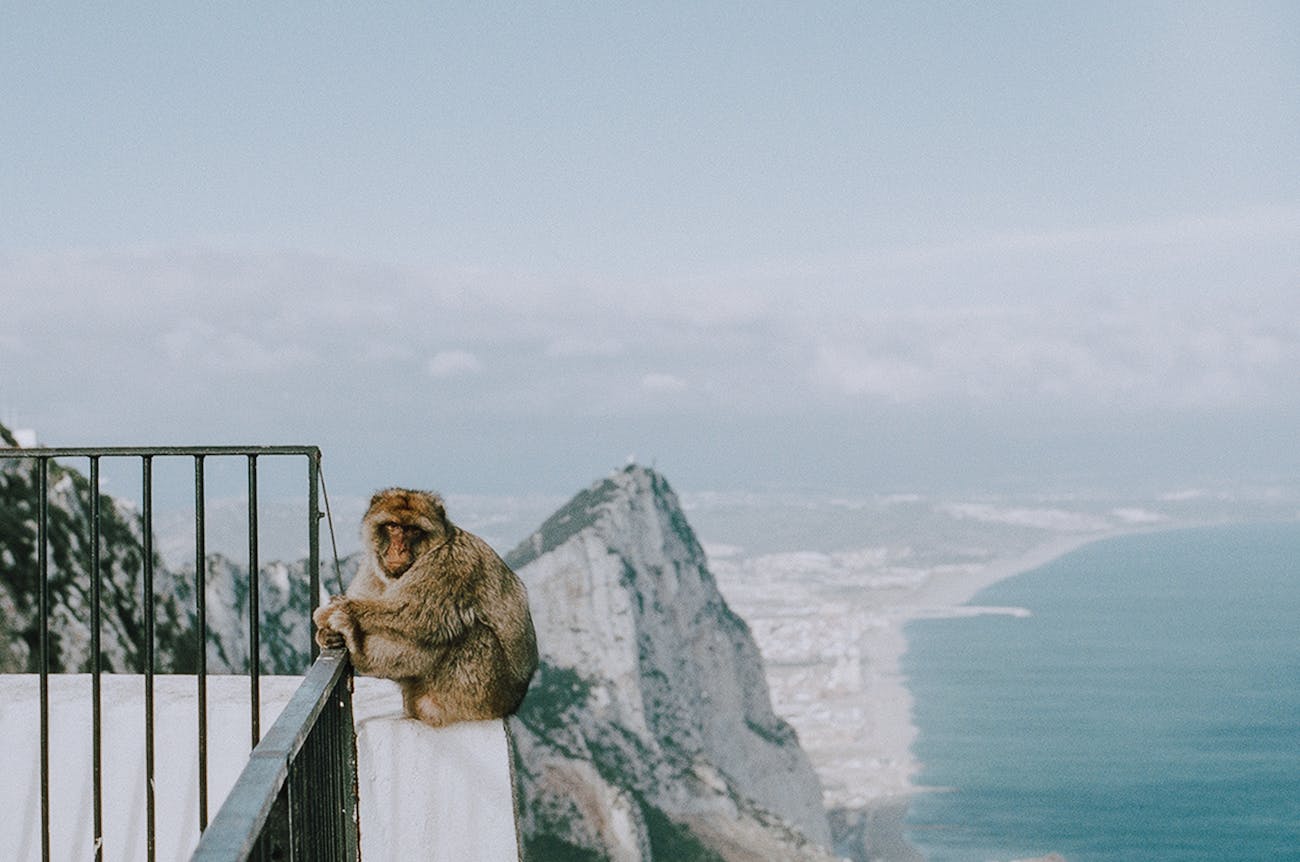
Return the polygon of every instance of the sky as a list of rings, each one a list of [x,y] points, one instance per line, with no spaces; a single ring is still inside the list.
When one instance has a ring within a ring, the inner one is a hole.
[[[948,3],[673,4],[225,4],[3,5],[0,9],[0,423],[35,430],[43,444],[317,443],[329,478],[345,494],[397,483],[466,493],[571,492],[632,458],[654,465],[685,490],[787,488],[859,492],[1053,490],[1294,481],[1300,453],[1300,7],[1293,3]]]

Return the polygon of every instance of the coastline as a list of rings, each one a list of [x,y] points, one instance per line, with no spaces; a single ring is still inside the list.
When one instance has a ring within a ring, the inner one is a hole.
[[[868,670],[864,674],[864,694],[872,714],[874,759],[883,767],[871,787],[861,788],[861,796],[846,808],[860,811],[860,825],[864,826],[860,858],[884,862],[917,862],[923,858],[906,840],[906,816],[911,795],[926,789],[915,784],[921,768],[911,749],[920,732],[913,721],[914,700],[900,663],[908,647],[904,627],[913,620],[947,618],[993,613],[1024,614],[1024,609],[974,606],[967,604],[981,591],[997,583],[1034,570],[1090,544],[1135,532],[1131,530],[1111,530],[1102,532],[1059,537],[1020,554],[994,559],[977,569],[934,569],[916,589],[879,596],[881,603],[873,608],[874,623],[860,646]]]
[[[969,517],[992,525],[988,533],[941,508],[926,507],[941,517],[920,529],[896,515],[869,543],[853,543],[851,525],[825,544],[852,549],[746,552],[743,544],[706,544],[711,570],[730,606],[748,623],[762,655],[773,709],[794,728],[820,779],[837,855],[858,862],[924,862],[917,850],[906,841],[906,817],[917,794],[931,789],[918,785],[922,767],[912,752],[920,734],[914,722],[914,698],[901,666],[909,648],[905,630],[911,621],[994,614],[1028,616],[1028,609],[970,604],[987,587],[1040,568],[1090,545],[1132,535],[1185,529],[1233,519],[1124,508],[1111,516],[1066,517],[1072,513],[1052,509],[979,512]]]
[[[820,779],[837,855],[855,862],[924,862],[920,852],[907,842],[907,816],[920,794],[940,789],[921,785],[922,764],[912,754],[920,735],[914,716],[913,684],[902,671],[910,646],[905,630],[912,621],[996,614],[1026,617],[1029,609],[976,605],[983,590],[1093,545],[1126,537],[1244,523],[1300,520],[1294,497],[1269,489],[1255,496],[1192,490],[1165,494],[1151,500],[1050,498],[950,504],[913,496],[866,501],[777,501],[769,511],[753,499],[713,501],[701,535],[715,534],[717,541],[704,543],[710,567],[729,605],[749,626],[763,657],[772,709],[795,730]]]

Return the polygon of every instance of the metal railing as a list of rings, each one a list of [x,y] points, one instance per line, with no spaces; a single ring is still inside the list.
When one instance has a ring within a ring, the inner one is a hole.
[[[357,766],[351,702],[351,674],[346,650],[338,649],[323,652],[268,733],[254,749],[248,763],[221,809],[203,834],[190,862],[231,862],[235,860],[294,860],[298,862],[355,862],[359,857],[359,835],[357,817]]]
[[[221,457],[246,458],[248,521],[248,666],[252,754],[244,775],[219,815],[225,837],[211,848],[232,848],[230,830],[239,817],[224,810],[243,811],[251,798],[270,793],[277,800],[289,787],[284,803],[274,802],[271,811],[288,805],[288,818],[264,818],[278,833],[262,839],[250,838],[254,858],[356,859],[355,740],[351,719],[350,674],[345,654],[320,659],[265,740],[261,739],[258,500],[258,458],[297,457],[306,458],[309,609],[319,606],[321,450],[311,446],[217,446],[213,447],[89,447],[0,449],[0,459],[34,461],[38,641],[35,669],[40,679],[40,720],[41,845],[43,862],[51,859],[49,676],[51,672],[50,474],[54,459],[88,459],[88,537],[89,670],[92,682],[92,760],[90,773],[95,862],[103,861],[102,651],[100,637],[103,617],[101,463],[102,459],[139,459],[141,474],[140,543],[142,591],[146,824],[148,862],[156,860],[154,683],[157,667],[155,620],[154,461],[161,458],[187,458],[193,460],[195,531],[195,620],[198,746],[198,826],[201,833],[208,829],[207,642],[208,638],[205,459]],[[343,801],[329,796],[330,810],[318,815],[307,811],[304,795],[293,790],[321,768],[340,771]],[[282,857],[270,847],[302,845],[297,839],[281,837],[287,824],[297,829],[306,823],[342,848],[337,854]],[[201,859],[248,859],[207,849]],[[303,654],[315,657],[319,652],[313,641]],[[64,475],[74,472],[60,464],[54,467]],[[285,758],[274,771],[267,764]],[[326,829],[321,819],[338,821]],[[288,765],[302,758],[302,766]]]

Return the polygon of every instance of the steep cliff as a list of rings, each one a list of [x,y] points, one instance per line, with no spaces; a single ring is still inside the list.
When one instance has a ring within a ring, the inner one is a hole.
[[[826,859],[830,837],[818,780],[792,729],[772,712],[760,656],[746,624],[726,606],[707,568],[704,554],[666,480],[649,469],[633,466],[582,491],[506,558],[528,585],[544,666],[513,726],[529,847],[535,859],[692,860]]]

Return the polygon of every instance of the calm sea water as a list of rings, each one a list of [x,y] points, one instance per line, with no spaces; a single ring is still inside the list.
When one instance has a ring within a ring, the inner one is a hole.
[[[910,648],[903,665],[916,701],[921,784],[946,790],[917,795],[909,816],[909,837],[931,862],[1005,860],[1060,852],[1070,862],[1137,860],[1300,860],[1300,524],[1186,530],[1129,537],[1099,543],[981,593],[972,604],[1028,607],[1032,618],[995,616],[915,622],[907,630]]]

